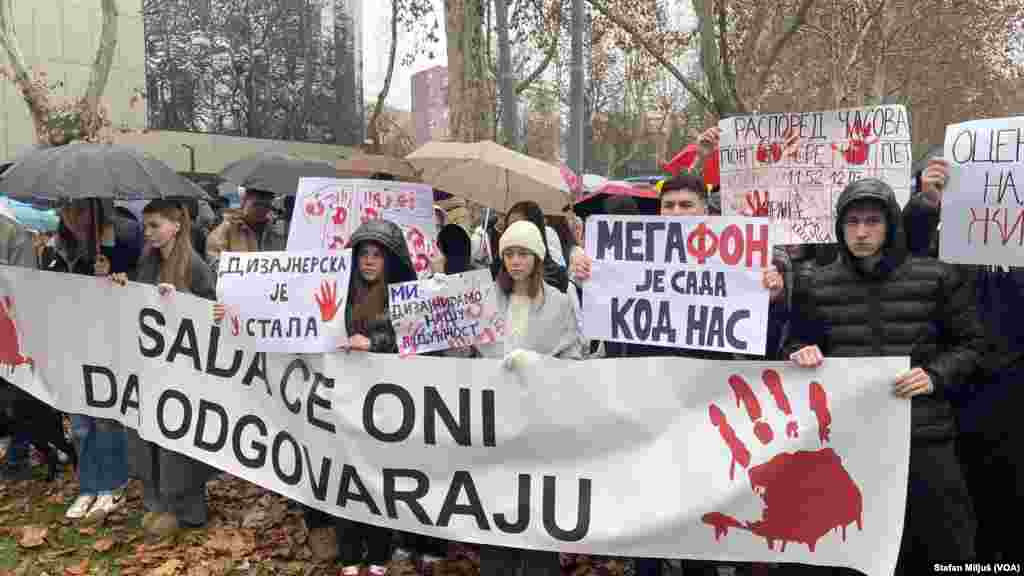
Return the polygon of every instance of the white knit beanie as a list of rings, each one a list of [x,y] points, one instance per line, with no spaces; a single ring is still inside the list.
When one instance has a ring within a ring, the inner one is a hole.
[[[546,250],[544,242],[540,232],[536,226],[532,222],[525,220],[521,220],[514,223],[506,229],[501,238],[499,244],[499,254],[504,254],[507,247],[517,247],[524,248],[532,252],[537,256],[539,260],[544,261],[546,254]]]

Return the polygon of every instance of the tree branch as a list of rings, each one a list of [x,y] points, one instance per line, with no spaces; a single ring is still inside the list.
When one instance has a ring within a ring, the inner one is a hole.
[[[588,0],[591,6],[629,34],[636,41],[661,65],[686,88],[689,93],[703,106],[708,109],[714,109],[713,105],[701,91],[699,86],[687,79],[685,75],[645,38],[640,33],[633,25],[626,20],[614,14],[599,0]]]
[[[517,84],[515,88],[515,94],[520,95],[534,82],[543,75],[553,60],[557,52],[557,36],[551,40],[551,44],[546,52],[542,61],[531,73],[531,74]]]
[[[788,26],[775,42],[769,55],[761,64],[761,68],[756,85],[760,86],[764,85],[771,72],[772,68],[786,46],[805,21],[807,14],[816,0],[803,0],[796,14]]]
[[[90,113],[95,113],[106,87],[116,51],[118,31],[118,19],[117,0],[101,0],[102,10],[102,29],[86,92],[81,101]]]
[[[381,145],[379,132],[377,124],[383,111],[385,101],[390,90],[397,54],[397,43],[399,27],[399,5],[401,0],[392,0],[392,7],[390,33],[390,43],[387,70],[383,86],[378,94],[368,126],[368,136],[371,141],[373,152],[379,154]]]
[[[12,0],[0,0],[0,47],[3,48],[12,69],[13,78],[11,79],[21,91],[29,109],[31,115],[37,126],[37,131],[41,128],[46,116],[45,112],[48,96],[46,92],[35,87],[32,80],[30,70],[27,64],[14,28]],[[37,137],[42,138],[42,134],[37,132]]]

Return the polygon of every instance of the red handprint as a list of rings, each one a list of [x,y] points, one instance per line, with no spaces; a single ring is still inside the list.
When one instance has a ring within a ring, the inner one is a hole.
[[[340,235],[333,235],[329,240],[327,250],[345,249],[347,241],[346,238]]]
[[[335,207],[334,213],[332,217],[332,224],[339,226],[343,225],[347,219],[347,209],[341,206]]]
[[[423,254],[417,254],[414,266],[417,273],[418,274],[430,269],[431,264],[429,257]]]
[[[320,200],[319,195],[305,198],[304,205],[304,212],[307,217],[312,218],[317,218],[323,215],[325,211],[325,207],[321,199]]]
[[[421,252],[425,251],[425,238],[423,233],[416,227],[411,227],[406,234],[407,239],[410,245],[413,247],[414,251]]]
[[[756,155],[757,161],[762,164],[773,164],[781,160],[783,152],[782,146],[777,142],[769,144],[765,141],[758,145]]]
[[[770,215],[769,195],[767,191],[763,191],[763,199],[762,192],[756,190],[745,193],[746,206],[741,210],[741,214],[746,216],[761,217],[766,217]]]
[[[363,214],[361,218],[361,223],[364,224],[369,221],[381,218],[377,209],[370,207],[364,208]]]
[[[841,459],[831,447],[814,451],[800,451],[778,454],[769,460],[747,470],[752,489],[764,501],[762,519],[751,522],[741,522],[726,514],[714,512],[703,515],[702,522],[713,527],[716,540],[728,534],[730,528],[745,530],[765,538],[772,550],[776,541],[781,541],[781,552],[788,542],[805,543],[813,553],[819,538],[840,527],[845,542],[847,525],[854,523],[862,530],[862,493],[842,464]],[[742,402],[753,424],[754,434],[763,445],[770,445],[774,437],[770,425],[762,420],[761,407],[755,394],[742,376],[734,375],[729,378],[729,384],[736,396],[738,407]],[[716,404],[710,404],[709,414],[712,425],[716,427],[732,456],[730,475],[732,481],[736,463],[748,469],[752,455],[728,422],[724,413]],[[809,384],[809,406],[817,418],[821,443],[828,441],[831,418],[824,388],[817,381]],[[773,370],[764,370],[762,379],[780,411],[791,419],[791,408],[778,373]],[[788,437],[798,437],[797,421],[790,419],[786,428]]]
[[[0,368],[6,369],[8,374],[13,374],[18,366],[27,365],[34,370],[34,361],[29,357],[25,356],[21,353],[19,333],[17,327],[13,297],[5,296],[0,299]]]
[[[846,146],[842,147],[836,144],[832,144],[833,151],[840,151],[844,159],[848,164],[855,165],[862,165],[866,163],[868,159],[871,146],[879,141],[878,136],[872,137],[872,128],[870,124],[864,125],[855,125],[850,131],[850,137]]]
[[[323,322],[331,322],[335,317],[342,303],[341,298],[337,296],[337,281],[328,284],[328,280],[323,280],[319,294],[314,294],[314,298],[320,309],[321,318]]]

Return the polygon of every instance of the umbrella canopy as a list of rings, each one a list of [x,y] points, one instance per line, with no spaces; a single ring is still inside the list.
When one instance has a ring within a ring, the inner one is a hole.
[[[658,191],[652,187],[644,185],[638,186],[628,182],[614,181],[608,181],[594,192],[587,195],[580,199],[573,207],[574,212],[579,216],[585,218],[593,214],[603,213],[605,200],[613,196],[626,196],[634,198],[637,204],[639,214],[658,214]]]
[[[477,143],[429,142],[405,158],[421,171],[422,181],[450,193],[473,201],[500,212],[505,212],[517,202],[530,200],[538,203],[543,211],[557,214],[570,199],[569,191],[558,167],[505,148],[491,141],[482,141]]]
[[[297,191],[299,179],[303,177],[323,177],[336,178],[340,176],[334,166],[326,162],[302,159],[278,152],[266,151],[240,159],[226,166],[220,174],[221,178],[238,186],[272,192],[278,195],[294,195]]]
[[[73,143],[64,146],[35,149],[18,158],[0,179],[0,192],[15,199],[49,207],[57,205],[64,201],[85,198],[111,198],[125,200],[149,199],[173,196],[178,197],[205,197],[202,189],[174,171],[164,163],[133,148],[107,144]]]
[[[368,178],[375,174],[387,174],[400,181],[413,182],[419,182],[419,173],[409,162],[403,159],[382,155],[358,155],[335,162],[335,168],[341,177]]]

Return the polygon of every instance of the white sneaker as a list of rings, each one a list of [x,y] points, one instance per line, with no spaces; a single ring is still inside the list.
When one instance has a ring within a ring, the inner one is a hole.
[[[84,517],[88,513],[96,499],[96,496],[92,495],[79,495],[66,512],[65,517],[69,519],[79,519]]]
[[[85,517],[86,520],[102,518],[108,514],[119,508],[123,501],[123,493],[119,492],[109,494],[104,494],[99,496],[89,510]]]

